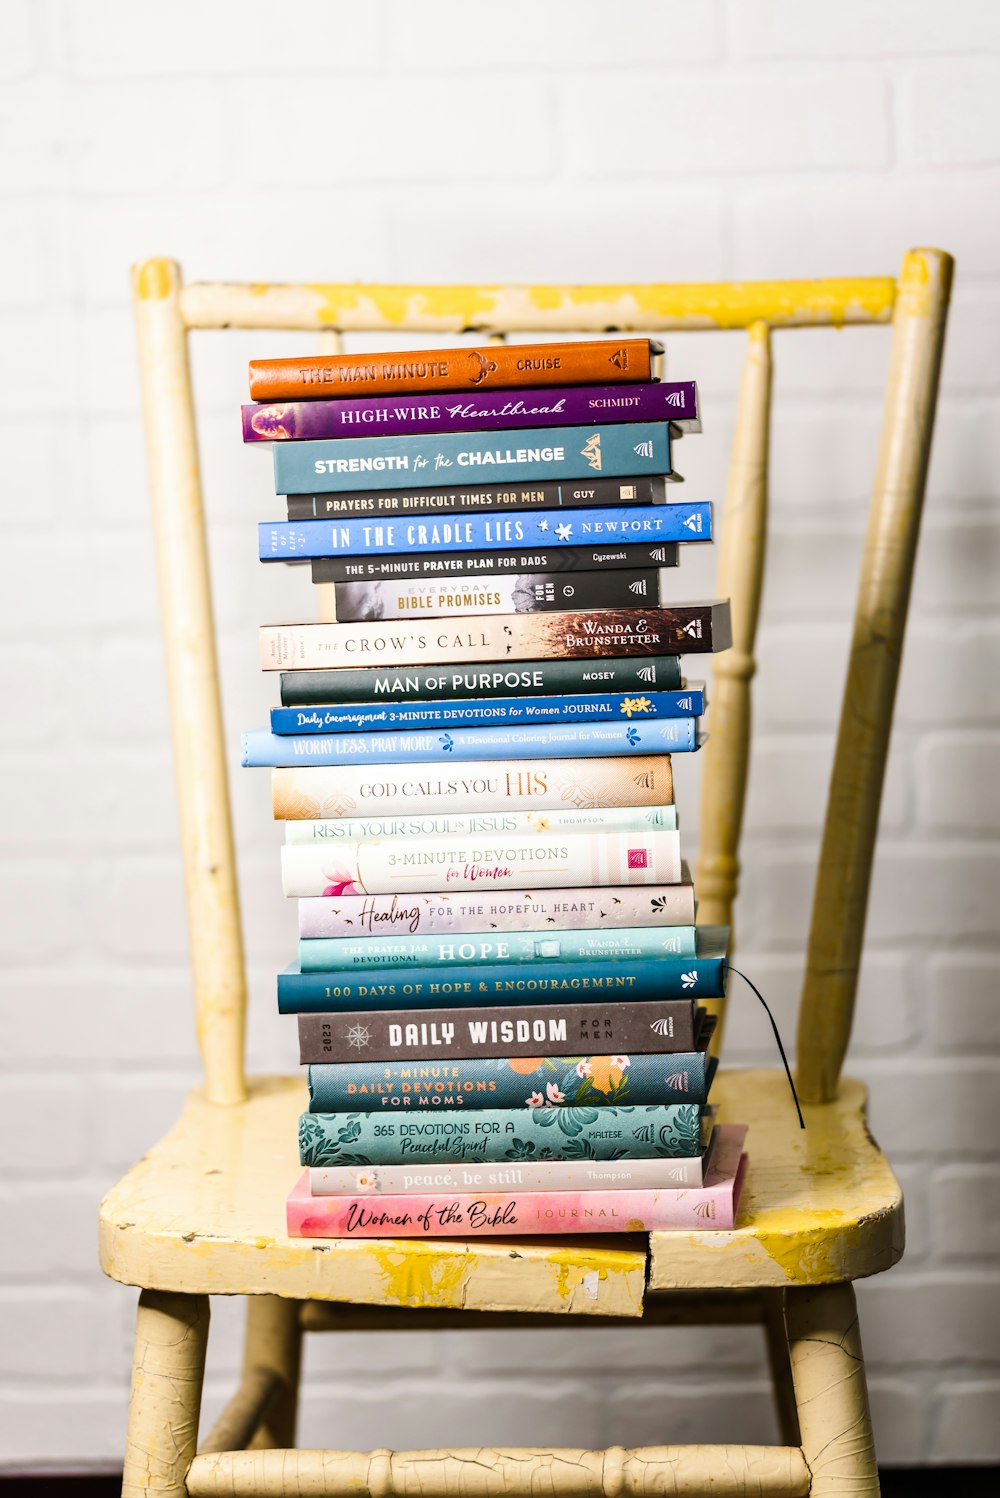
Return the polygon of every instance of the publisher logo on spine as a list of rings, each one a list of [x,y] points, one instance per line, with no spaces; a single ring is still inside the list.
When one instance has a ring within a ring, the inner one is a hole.
[[[648,850],[645,848],[627,850],[627,867],[630,869],[644,869],[648,867]]]
[[[581,450],[581,455],[585,458],[592,469],[600,471],[602,467],[602,463],[600,433],[595,433],[589,437]]]

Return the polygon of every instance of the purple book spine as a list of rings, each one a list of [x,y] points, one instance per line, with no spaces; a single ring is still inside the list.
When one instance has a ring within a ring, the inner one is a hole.
[[[358,400],[317,400],[282,403],[251,404],[242,406],[243,434],[245,442],[324,439],[345,437],[419,435],[445,432],[669,420],[683,429],[698,430],[697,389],[691,381],[490,392],[386,397]]]

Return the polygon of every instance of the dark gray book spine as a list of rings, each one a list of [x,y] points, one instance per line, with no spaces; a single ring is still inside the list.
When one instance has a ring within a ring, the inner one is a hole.
[[[611,547],[582,547],[461,553],[315,558],[311,560],[312,580],[316,583],[456,578],[468,575],[516,575],[562,572],[585,572],[597,569],[644,569],[677,566],[679,553],[677,543],[640,543]]]
[[[646,505],[666,502],[667,475],[639,475],[625,478],[600,477],[589,480],[550,481],[485,485],[477,487],[454,486],[416,491],[397,490],[366,490],[347,493],[303,493],[287,495],[288,520],[339,517],[383,517],[400,515],[467,514],[493,510],[563,508],[578,508],[597,505]]]
[[[404,668],[355,668],[281,672],[280,697],[284,707],[324,703],[359,703],[476,698],[481,696],[568,695],[590,692],[614,692],[631,693],[655,690],[679,690],[682,683],[679,656],[664,656],[598,660],[539,660],[523,663],[496,662],[467,666],[431,665]]]
[[[668,1053],[694,1050],[700,1033],[703,1013],[689,998],[633,1004],[537,1005],[490,1007],[465,1012],[455,1009],[304,1013],[298,1015],[301,1064],[441,1057],[471,1058],[503,1054],[515,1057],[575,1054],[588,1055],[598,1050],[611,1055],[634,1053]]]

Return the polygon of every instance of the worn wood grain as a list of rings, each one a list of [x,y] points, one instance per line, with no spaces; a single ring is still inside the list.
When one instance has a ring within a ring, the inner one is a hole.
[[[298,1078],[252,1078],[246,1103],[221,1107],[211,1104],[201,1088],[191,1095],[175,1128],[130,1171],[101,1204],[100,1225],[102,1266],[114,1279],[161,1289],[340,1300],[372,1304],[640,1317],[646,1262],[646,1239],[621,1236],[577,1244],[567,1239],[373,1240],[346,1241],[289,1239],[285,1234],[284,1201],[299,1173],[296,1119],[308,1102],[304,1083]]]
[[[890,1167],[869,1134],[865,1117],[866,1091],[860,1082],[845,1078],[836,1103],[804,1107],[807,1129],[799,1130],[787,1081],[781,1073],[721,1070],[711,1094],[720,1106],[720,1120],[747,1122],[750,1163],[737,1225],[733,1230],[650,1234],[649,1291],[716,1286],[755,1288],[831,1283],[865,1277],[891,1267],[901,1256],[903,1245],[902,1194]]]
[[[951,256],[935,250],[916,250],[905,256],[895,310],[883,425],[862,561],[862,568],[816,882],[798,1029],[798,1086],[803,1097],[817,1103],[834,1097],[850,1037],[862,950],[879,812],[925,487],[953,268]]]
[[[269,1495],[302,1498],[455,1498],[648,1498],[740,1498],[747,1493],[759,1498],[800,1498],[809,1492],[809,1471],[800,1451],[792,1448],[729,1445],[594,1450],[481,1449],[402,1452],[278,1451],[198,1457],[191,1467],[187,1489],[192,1498],[261,1498]]]
[[[740,863],[738,854],[749,773],[751,726],[751,685],[756,666],[754,652],[762,589],[767,536],[768,460],[772,373],[770,330],[764,322],[751,325],[741,381],[725,502],[718,524],[717,596],[731,599],[732,648],[712,657],[710,703],[711,731],[703,751],[699,849],[695,872],[699,923],[729,925],[734,932],[733,909],[738,889]],[[720,1019],[711,1043],[715,1055],[721,1051],[726,1000],[707,1000],[706,1007]]]

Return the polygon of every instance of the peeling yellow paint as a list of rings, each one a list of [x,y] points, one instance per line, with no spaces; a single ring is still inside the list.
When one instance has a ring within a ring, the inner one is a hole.
[[[135,293],[140,300],[164,300],[170,293],[175,281],[173,261],[163,258],[155,258],[146,261],[137,267],[135,279]]]
[[[579,1287],[584,1286],[592,1298],[596,1298],[596,1281],[605,1282],[610,1268],[619,1273],[619,1266],[609,1266],[596,1263],[586,1265],[555,1259],[551,1262],[555,1271],[555,1290],[561,1301],[566,1302]],[[592,1293],[586,1284],[587,1280],[595,1287]]]
[[[774,1262],[781,1266],[791,1282],[805,1284],[835,1280],[842,1255],[841,1246],[845,1221],[843,1212],[813,1208],[787,1208],[767,1214],[768,1226],[755,1228],[754,1236]]]
[[[685,285],[654,284],[633,286],[598,284],[574,286],[344,286],[313,284],[303,288],[319,299],[318,320],[322,325],[338,325],[346,315],[363,311],[375,325],[402,325],[412,318],[442,321],[442,325],[472,326],[506,306],[524,308],[524,326],[530,329],[530,310],[549,313],[565,309],[600,308],[610,328],[654,327],[657,320],[703,327],[738,328],[755,323],[886,321],[891,314],[896,288],[893,278],[851,278],[810,282],[705,283]]]
[[[905,255],[899,283],[899,305],[914,317],[927,318],[934,307],[938,305],[938,297],[942,292],[946,302],[950,296],[953,263],[948,259],[940,263],[935,257],[933,265],[940,268],[940,275],[945,278],[940,294],[933,284],[931,254],[937,253],[918,249],[909,252]]]
[[[386,325],[403,326],[412,318],[438,320],[455,325],[470,326],[481,316],[495,311],[497,288],[433,286],[343,286],[311,284],[304,288],[319,299],[318,320],[322,326],[339,326],[346,313],[361,313],[372,320],[372,326]]]
[[[461,1290],[472,1265],[463,1254],[450,1254],[437,1243],[432,1246],[400,1241],[390,1248],[376,1243],[370,1244],[372,1255],[378,1266],[387,1298],[397,1304],[413,1307],[433,1306],[451,1308],[461,1307],[463,1300]]]
[[[181,288],[184,322],[190,327],[271,327],[375,331],[394,327],[408,331],[449,332],[477,329],[486,334],[516,331],[549,335],[565,331],[656,333],[673,329],[739,329],[760,322],[773,327],[885,323],[891,320],[897,285],[892,276],[790,281],[685,284],[497,285],[255,284],[195,284]]]
[[[904,1245],[901,1193],[889,1166],[866,1130],[864,1087],[850,1079],[841,1079],[839,1097],[830,1104],[803,1106],[807,1129],[799,1131],[782,1074],[721,1070],[712,1089],[723,1122],[740,1120],[748,1125],[749,1168],[735,1228],[716,1232],[650,1234],[649,1290],[716,1285],[771,1286],[812,1285],[851,1280],[886,1269],[900,1257]]]

